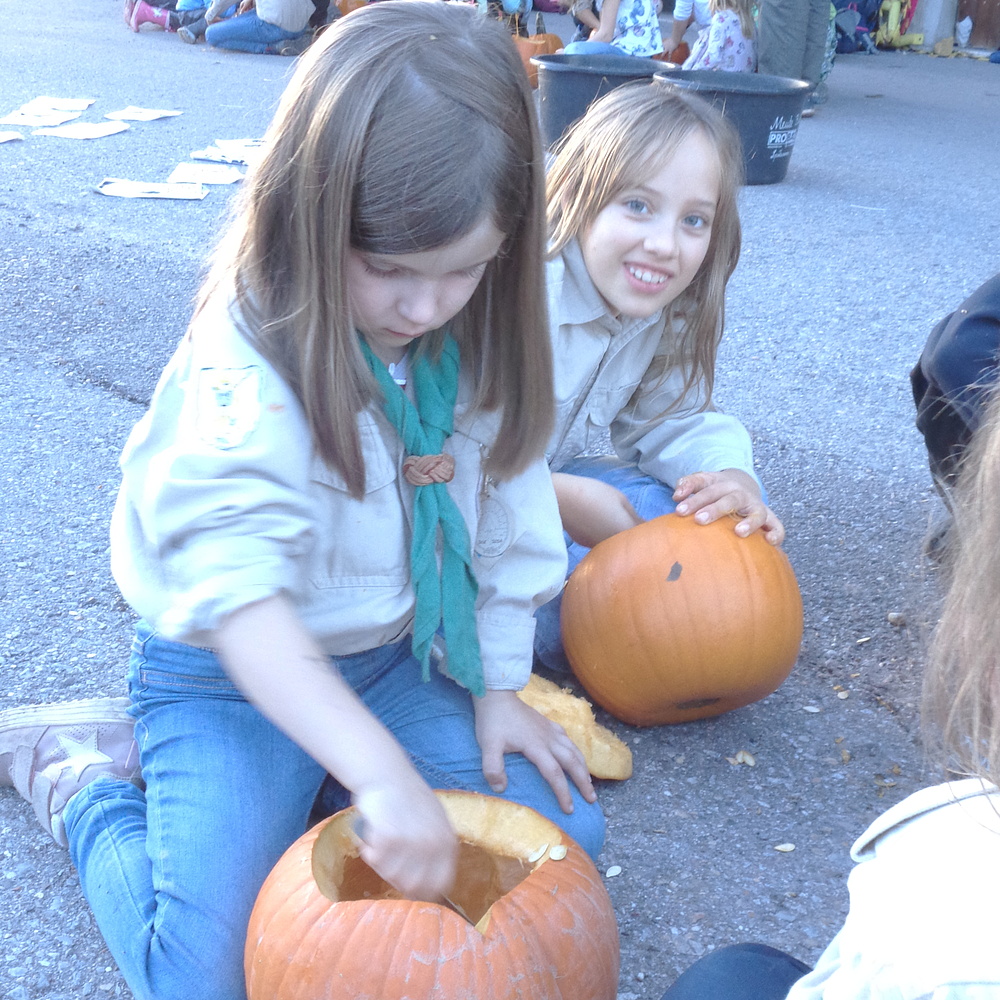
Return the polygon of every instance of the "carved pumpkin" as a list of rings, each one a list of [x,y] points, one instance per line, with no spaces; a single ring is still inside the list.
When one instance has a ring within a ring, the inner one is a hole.
[[[514,35],[512,37],[528,76],[531,87],[536,89],[538,85],[538,77],[537,68],[531,61],[532,56],[557,53],[563,49],[564,43],[559,36],[551,33],[540,33],[535,35],[526,37]]]
[[[357,813],[350,807],[313,828],[288,849],[263,884],[250,919],[244,958],[248,1000],[410,1000],[616,1000],[619,966],[619,941],[613,908],[598,871],[583,850],[551,822],[529,808],[497,798],[462,792],[437,792],[461,843],[457,880],[450,897],[470,918],[439,904],[403,899],[360,859],[352,827]]]
[[[565,588],[562,606],[562,641],[573,670],[592,699],[616,717],[637,727],[684,722],[715,715],[749,704],[773,692],[790,673],[799,652],[803,628],[802,601],[795,576],[785,553],[769,544],[759,531],[747,539],[736,536],[730,518],[699,526],[692,518],[669,514],[615,535],[594,547],[574,571]]]

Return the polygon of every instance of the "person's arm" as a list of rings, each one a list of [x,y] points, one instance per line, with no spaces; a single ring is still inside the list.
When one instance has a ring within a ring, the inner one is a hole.
[[[276,595],[239,609],[226,617],[217,630],[217,649],[228,674],[248,700],[349,790],[365,824],[361,856],[369,866],[408,897],[435,900],[452,889],[457,853],[456,837],[437,798],[409,761],[401,746],[344,681],[308,633],[287,597]]]
[[[670,38],[666,48],[668,52],[672,52],[680,43],[683,39],[687,29],[693,21],[693,14],[682,20],[675,17],[672,24],[672,30]]]
[[[605,0],[601,7],[598,28],[591,33],[589,41],[611,43],[615,37],[620,0]]]
[[[598,18],[595,14],[591,6],[583,6],[574,15],[583,25],[593,31],[598,30],[600,26],[600,22]]]
[[[620,532],[636,526],[643,520],[623,493],[611,485],[589,477],[553,472],[552,477],[563,527],[573,540],[584,547],[591,548],[600,542]]]

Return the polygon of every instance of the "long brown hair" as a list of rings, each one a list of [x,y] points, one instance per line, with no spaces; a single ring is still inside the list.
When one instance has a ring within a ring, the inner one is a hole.
[[[354,496],[363,494],[365,478],[355,415],[379,398],[353,329],[345,284],[345,257],[349,247],[382,254],[410,253],[439,248],[469,233],[487,215],[506,237],[500,255],[490,263],[471,300],[449,324],[477,390],[474,406],[501,411],[501,429],[487,459],[487,470],[499,476],[516,473],[543,452],[552,424],[552,373],[544,295],[544,187],[541,150],[527,76],[507,32],[469,7],[430,0],[386,0],[355,11],[332,24],[301,58],[266,136],[266,153],[247,179],[230,232],[222,243],[200,301],[217,289],[232,288],[248,339],[289,383],[302,402],[318,454],[340,472]],[[439,350],[443,332],[425,335],[422,349]]]
[[[672,328],[674,317],[683,317],[678,353],[690,364],[681,396],[670,409],[678,407],[694,387],[704,385],[706,406],[710,404],[718,349],[724,326],[725,287],[739,259],[742,235],[736,199],[745,174],[739,138],[732,126],[706,101],[669,84],[656,80],[620,86],[598,100],[563,138],[548,174],[549,257],[557,255],[569,241],[586,233],[604,207],[626,189],[655,173],[691,135],[703,134],[717,152],[719,162],[720,190],[709,248],[699,272],[684,293],[668,307],[666,329]]]
[[[949,584],[937,630],[933,638],[924,683],[924,729],[931,748],[938,751],[948,772],[981,777],[996,783],[1000,780],[1000,392],[993,390],[986,419],[978,427],[964,458],[954,497],[954,521],[947,540]]]

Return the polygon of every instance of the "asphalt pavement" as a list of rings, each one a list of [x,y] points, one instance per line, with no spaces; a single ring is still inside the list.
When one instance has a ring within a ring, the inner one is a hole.
[[[923,784],[930,777],[919,744],[918,695],[924,645],[939,595],[935,569],[921,557],[921,539],[940,512],[914,422],[907,376],[932,325],[1000,267],[1000,66],[976,59],[882,52],[838,57],[829,84],[830,100],[800,126],[785,181],[743,191],[744,253],[731,286],[716,401],[743,419],[754,438],[761,474],[782,520],[805,602],[805,638],[796,670],[777,692],[756,705],[699,724],[638,730],[606,719],[635,752],[635,776],[600,788],[610,827],[600,867],[622,869],[607,881],[623,935],[620,1000],[657,1000],[679,971],[711,947],[757,939],[814,960],[847,912],[848,846],[877,814]],[[0,705],[121,693],[132,615],[118,595],[108,570],[107,529],[117,482],[116,458],[187,321],[202,266],[229,205],[230,189],[214,187],[203,201],[119,200],[94,191],[106,176],[154,182],[213,141],[261,136],[292,65],[290,58],[222,54],[157,31],[129,32],[115,0],[80,0],[69,6],[24,5],[7,21],[0,43],[1,115],[38,96],[94,99],[86,121],[130,105],[184,112],[104,138],[82,141],[30,134],[0,147]],[[58,1000],[129,995],[84,903],[69,858],[40,831],[29,808],[10,790],[0,792],[0,994],[6,1000]],[[546,16],[547,25],[563,32],[566,19]]]

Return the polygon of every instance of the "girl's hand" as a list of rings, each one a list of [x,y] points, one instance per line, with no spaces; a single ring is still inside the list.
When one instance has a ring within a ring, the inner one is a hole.
[[[504,753],[518,752],[532,762],[552,788],[563,812],[572,813],[573,803],[566,777],[568,773],[587,802],[596,802],[596,795],[583,755],[562,728],[522,702],[514,691],[488,691],[483,698],[474,698],[477,739],[482,750],[483,774],[493,790],[499,793],[506,789],[507,779],[504,764]]]
[[[748,473],[737,469],[728,469],[717,472],[700,472],[685,476],[678,481],[673,497],[678,503],[676,511],[681,516],[693,515],[698,523],[707,524],[731,514],[737,514],[742,518],[734,529],[739,536],[746,537],[759,529],[763,531],[768,542],[773,545],[780,545],[786,533],[781,522],[764,502],[758,484]]]
[[[576,543],[588,548],[613,535],[642,523],[642,519],[625,495],[614,487],[597,479],[563,473],[552,473],[552,480],[564,529]]]
[[[408,898],[437,901],[450,892],[455,881],[458,842],[443,807],[432,791],[419,777],[387,775],[385,783],[365,789],[354,795],[353,800],[361,817],[357,833],[362,843],[360,856],[371,868]]]

